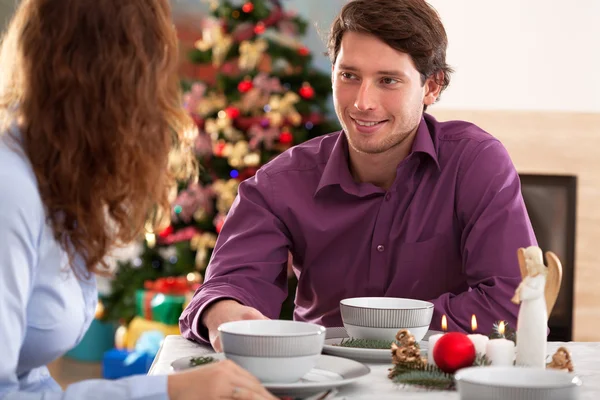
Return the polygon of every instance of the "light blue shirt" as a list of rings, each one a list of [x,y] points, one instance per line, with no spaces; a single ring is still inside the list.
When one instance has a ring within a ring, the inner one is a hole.
[[[74,347],[82,338],[94,317],[97,300],[96,280],[94,275],[86,279],[85,268],[80,259],[75,266],[83,279],[78,279],[68,264],[67,255],[53,238],[52,230],[46,222],[45,210],[39,193],[35,176],[28,160],[17,143],[5,134],[0,134],[0,399],[52,400],[99,399],[123,400],[127,399],[152,400],[167,399],[167,376],[135,376],[114,381],[100,380],[90,380],[72,384],[63,392],[50,375],[46,365]]]

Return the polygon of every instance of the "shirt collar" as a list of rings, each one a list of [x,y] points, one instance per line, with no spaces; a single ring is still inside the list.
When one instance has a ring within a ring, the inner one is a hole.
[[[436,143],[434,143],[434,138],[437,138],[437,121],[431,116],[425,113],[422,118],[416,133],[411,152],[411,154],[418,152],[428,154],[435,163],[438,169],[441,170],[441,169],[436,148]]]
[[[320,181],[315,192],[315,197],[325,186],[335,185],[339,185],[348,193],[356,192],[357,186],[352,177],[349,168],[348,143],[344,131],[340,131],[329,158],[325,165]],[[437,134],[435,124],[438,122],[431,116],[425,113],[418,127],[410,154],[417,153],[424,153],[430,156],[439,170],[440,168],[436,147],[432,135]],[[361,185],[358,185],[359,192],[363,192],[360,189]],[[355,193],[359,195],[367,193]]]

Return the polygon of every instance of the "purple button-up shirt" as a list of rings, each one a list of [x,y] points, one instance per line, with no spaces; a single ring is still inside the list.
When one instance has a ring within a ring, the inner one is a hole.
[[[207,269],[206,279],[179,320],[185,338],[206,341],[206,334],[200,316],[207,305],[220,298],[230,298],[257,309],[270,318],[277,318],[286,295],[286,267],[290,251],[298,281],[294,315],[296,320],[315,322],[327,327],[342,326],[339,305],[340,299],[362,296],[406,297],[431,301],[435,306],[431,329],[440,329],[441,316],[447,314],[449,330],[471,332],[471,315],[476,314],[480,332],[490,333],[494,321],[504,320],[515,327],[518,307],[510,300],[521,279],[516,249],[537,244],[521,194],[519,177],[506,150],[499,141],[473,124],[460,121],[439,122],[426,113],[417,131],[410,154],[398,164],[395,182],[387,191],[372,184],[355,182],[349,169],[347,140],[343,132],[323,136],[293,147],[260,169],[255,176],[240,184],[238,196],[226,219]]]

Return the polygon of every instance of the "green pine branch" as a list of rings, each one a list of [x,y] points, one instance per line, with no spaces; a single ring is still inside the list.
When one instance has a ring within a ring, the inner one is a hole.
[[[343,347],[355,348],[374,349],[386,349],[390,350],[391,346],[394,341],[361,339],[349,338],[347,339],[343,339],[338,346]]]
[[[392,379],[395,383],[403,385],[412,385],[434,390],[452,390],[455,386],[455,382],[453,376],[445,373],[438,369],[424,369],[422,370],[413,370],[407,371],[396,376]]]

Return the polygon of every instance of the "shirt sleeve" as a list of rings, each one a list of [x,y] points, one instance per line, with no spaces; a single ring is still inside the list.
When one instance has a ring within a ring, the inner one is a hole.
[[[270,177],[262,168],[255,176],[241,183],[238,190],[238,194],[228,214],[219,236],[206,272],[205,280],[179,319],[182,337],[206,343],[208,342],[206,329],[201,325],[201,314],[208,305],[217,300],[226,298],[233,299],[244,305],[255,308],[269,318],[277,318],[287,294],[287,272],[286,268],[291,242],[289,233],[283,222],[278,218],[273,208],[272,190]]]
[[[107,399],[118,400],[150,400],[167,399],[167,376],[144,376],[128,378],[118,381],[96,380],[82,382],[70,385],[64,393],[46,371],[32,390],[21,391],[17,374],[18,362],[26,331],[27,321],[26,310],[37,263],[37,247],[44,223],[44,211],[32,179],[23,178],[22,174],[17,174],[16,179],[9,176],[7,171],[0,171],[0,337],[1,350],[0,373],[0,399],[51,400]]]
[[[537,244],[522,196],[519,176],[504,146],[497,140],[488,140],[479,144],[470,160],[463,165],[458,174],[456,197],[456,211],[458,220],[462,229],[461,246],[464,273],[470,289],[457,295],[448,292],[433,301],[435,308],[431,329],[439,329],[442,315],[447,315],[449,330],[471,332],[471,315],[476,315],[479,332],[491,332],[493,323],[502,319],[516,328],[518,306],[510,302],[521,279],[517,255],[518,248]]]
[[[37,385],[42,391],[30,392],[17,391],[5,392],[3,396],[0,393],[0,399],[5,400],[76,400],[84,399],[95,400],[103,400],[107,399],[116,400],[168,400],[167,387],[167,375],[145,376],[141,375],[115,380],[87,380],[69,385],[65,391],[55,390],[50,389],[57,386],[51,378],[47,378],[53,383],[48,382],[44,385]],[[46,385],[48,390],[43,390]]]

